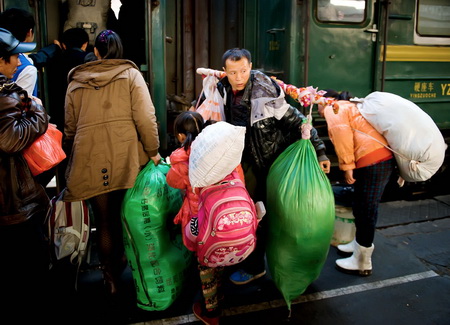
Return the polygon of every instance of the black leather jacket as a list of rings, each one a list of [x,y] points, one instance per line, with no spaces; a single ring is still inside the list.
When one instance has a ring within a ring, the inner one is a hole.
[[[48,117],[43,107],[27,97],[26,91],[0,74],[0,226],[19,224],[38,214],[42,215],[48,209],[49,199],[43,187],[35,181],[26,161],[23,157],[21,151],[33,142],[36,138],[45,133],[48,126]]]
[[[278,156],[292,143],[301,138],[301,132],[300,127],[305,116],[297,109],[288,104],[283,98],[276,99],[280,96],[281,90],[275,81],[259,71],[252,70],[251,75],[243,94],[240,104],[248,110],[249,116],[253,115],[257,115],[251,101],[256,97],[267,97],[275,100],[267,105],[272,105],[274,112],[278,109],[286,110],[286,104],[288,107],[283,116],[273,117],[268,117],[257,121],[250,126],[250,119],[248,119],[246,137],[246,147],[243,158],[256,167],[261,171],[267,171]],[[231,109],[232,88],[226,76],[218,82],[217,88],[222,97],[225,97],[224,105],[226,121],[232,124],[236,124],[233,120],[233,113]],[[315,149],[319,161],[329,160],[325,153],[325,144],[318,136],[317,130],[313,128],[311,131],[311,141]]]

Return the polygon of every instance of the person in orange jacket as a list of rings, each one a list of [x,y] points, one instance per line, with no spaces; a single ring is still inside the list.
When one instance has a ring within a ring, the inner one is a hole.
[[[355,218],[356,232],[355,239],[349,243],[337,247],[342,253],[352,253],[350,257],[336,260],[337,270],[367,276],[372,273],[372,262],[371,258],[374,248],[373,243],[378,214],[378,207],[385,188],[395,168],[395,160],[391,151],[385,147],[387,140],[367,122],[358,110],[357,105],[349,100],[352,96],[347,92],[340,93],[330,90],[323,96],[336,98],[337,102],[333,105],[318,105],[318,113],[326,119],[329,135],[338,157],[339,167],[344,172],[346,182],[354,185],[353,213]]]

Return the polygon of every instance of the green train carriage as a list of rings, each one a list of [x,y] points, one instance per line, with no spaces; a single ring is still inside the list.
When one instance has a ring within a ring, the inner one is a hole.
[[[312,86],[322,89],[348,90],[358,97],[363,97],[376,90],[395,93],[416,103],[432,117],[448,141],[450,131],[450,0],[399,0],[395,1],[355,0],[231,0],[222,1],[206,0],[165,0],[161,1],[145,1],[145,10],[136,13],[136,19],[145,23],[143,54],[145,59],[139,66],[149,84],[160,125],[161,148],[162,154],[169,154],[175,144],[171,135],[172,120],[179,112],[188,108],[190,104],[201,92],[201,79],[194,70],[199,67],[222,69],[221,56],[226,49],[233,47],[245,47],[252,52],[254,68],[297,86]],[[18,6],[34,13],[37,21],[36,38],[39,48],[51,43],[61,33],[65,17],[60,8],[69,0],[1,0],[0,9]],[[40,76],[40,94],[45,104],[50,86],[47,80],[44,68]],[[111,0],[110,7],[119,15],[120,0]],[[82,0],[84,5],[110,0]],[[57,108],[46,105],[50,113]]]

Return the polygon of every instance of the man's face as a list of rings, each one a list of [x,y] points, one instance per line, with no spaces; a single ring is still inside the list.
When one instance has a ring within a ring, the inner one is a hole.
[[[0,58],[0,72],[4,75],[9,79],[11,79],[16,71],[18,66],[21,64],[19,58],[18,59],[19,54],[13,54],[15,55],[11,55],[9,63],[7,62],[2,58]]]
[[[244,89],[250,77],[250,73],[252,65],[246,58],[243,58],[238,61],[233,61],[229,59],[225,61],[225,67],[223,68],[227,75],[229,81],[234,91],[239,91]]]

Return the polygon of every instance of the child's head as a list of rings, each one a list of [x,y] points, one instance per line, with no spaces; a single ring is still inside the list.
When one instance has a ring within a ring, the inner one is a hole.
[[[20,42],[33,42],[34,36],[35,20],[33,14],[23,9],[17,8],[11,8],[4,11],[0,14],[0,27],[6,29],[12,33]],[[30,39],[26,40],[28,36]]]
[[[179,114],[176,118],[174,122],[174,134],[178,141],[181,143],[185,150],[188,150],[191,144],[204,127],[204,123],[203,118],[198,112],[192,111],[186,111]]]
[[[83,46],[83,45],[88,43],[89,41],[89,36],[86,31],[82,28],[70,28],[63,32],[61,39],[61,43],[63,43],[66,49],[79,48],[80,50]]]

